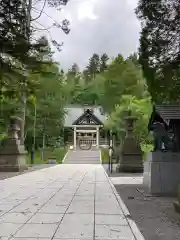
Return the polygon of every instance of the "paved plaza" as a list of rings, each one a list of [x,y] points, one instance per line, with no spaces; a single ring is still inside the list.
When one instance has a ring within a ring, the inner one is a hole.
[[[44,169],[39,170],[0,181],[0,240],[15,239],[26,240],[45,239],[60,239],[68,240],[72,239],[93,240],[117,240],[143,240],[143,238],[129,215],[128,211],[118,195],[106,174],[103,167],[99,164],[90,165],[76,164],[63,164]]]

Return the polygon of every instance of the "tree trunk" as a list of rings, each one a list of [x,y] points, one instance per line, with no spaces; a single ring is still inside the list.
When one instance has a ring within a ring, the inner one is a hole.
[[[44,161],[45,157],[44,154],[45,156],[45,151],[44,153],[45,147],[45,133],[43,132],[42,146],[42,160]]]

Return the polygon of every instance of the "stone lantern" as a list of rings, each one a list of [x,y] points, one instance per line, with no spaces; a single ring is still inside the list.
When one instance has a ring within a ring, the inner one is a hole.
[[[120,158],[119,171],[122,172],[143,172],[143,155],[141,150],[140,145],[138,141],[134,135],[133,137],[133,132],[134,124],[137,119],[136,117],[132,116],[131,111],[128,111],[128,115],[125,119],[126,129],[126,135],[123,143],[122,146]]]
[[[1,145],[0,152],[0,172],[17,172],[25,170],[28,168],[26,164],[26,152],[23,145],[20,144],[20,133],[21,119],[17,117],[13,116],[10,120],[10,124],[7,138],[3,140]]]

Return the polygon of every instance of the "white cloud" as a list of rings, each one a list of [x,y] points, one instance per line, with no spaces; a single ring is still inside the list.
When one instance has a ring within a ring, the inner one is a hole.
[[[46,8],[45,10],[48,15],[58,22],[67,17],[71,22],[71,31],[67,36],[59,29],[53,28],[49,31],[52,38],[59,42],[63,41],[64,45],[61,52],[56,51],[54,57],[65,69],[69,68],[74,62],[78,63],[81,68],[88,62],[88,58],[95,52],[98,53],[102,53],[106,52],[110,57],[116,56],[118,53],[122,53],[125,57],[131,53],[137,50],[139,43],[139,38],[140,24],[135,15],[134,10],[137,4],[137,0],[70,0],[68,4],[64,7],[63,11],[58,11],[52,8]],[[39,21],[43,26],[49,26],[52,24],[52,20],[44,14]]]
[[[94,10],[94,6],[96,2],[96,0],[84,0],[83,2],[79,4],[78,11],[78,20],[83,20],[88,19],[95,20],[99,17],[96,15],[95,16]]]

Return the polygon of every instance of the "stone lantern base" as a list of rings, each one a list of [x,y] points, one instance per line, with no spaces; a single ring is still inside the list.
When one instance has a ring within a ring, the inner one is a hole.
[[[120,162],[117,170],[120,172],[138,173],[142,173],[143,171],[143,155],[140,146],[135,138],[131,137],[127,137],[124,142],[123,146],[122,147],[122,151],[120,157]]]
[[[18,133],[20,130],[20,126],[19,128],[20,123],[20,119],[16,117],[11,117],[10,126],[9,130],[8,137],[2,141],[0,149],[0,172],[17,172],[26,170],[28,167],[26,164],[26,152],[24,148],[24,145],[21,145],[18,137]]]
[[[1,151],[0,152],[0,172],[18,172],[23,171],[28,169],[28,167],[26,164],[26,152],[23,145],[20,145],[19,142],[17,143],[19,140],[13,139],[7,139]]]

